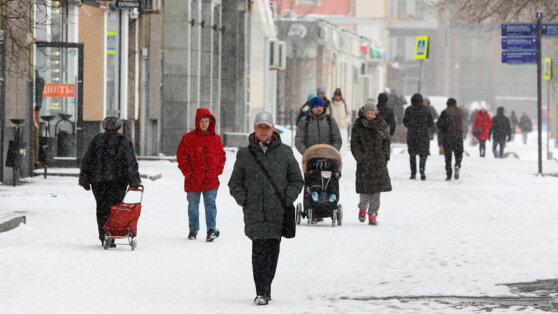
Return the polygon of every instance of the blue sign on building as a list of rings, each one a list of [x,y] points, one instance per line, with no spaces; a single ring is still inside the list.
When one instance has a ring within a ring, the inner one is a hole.
[[[515,64],[530,64],[537,63],[537,52],[535,51],[503,51],[501,56],[502,58],[502,63]]]
[[[537,48],[537,41],[535,37],[506,37],[502,38],[502,49],[505,50],[536,50]]]
[[[542,27],[542,36],[551,37],[558,37],[558,24],[543,24]]]
[[[501,29],[502,36],[536,36],[537,34],[536,24],[527,23],[524,23],[520,24],[502,24]]]

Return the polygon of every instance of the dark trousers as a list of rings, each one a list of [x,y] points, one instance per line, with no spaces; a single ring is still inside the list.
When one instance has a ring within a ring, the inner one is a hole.
[[[421,174],[423,174],[425,170],[426,161],[427,159],[427,155],[419,155],[419,169]],[[410,163],[411,171],[411,175],[416,175],[416,154],[411,154],[410,157]]]
[[[280,251],[280,239],[257,239],[252,241],[252,257],[253,275],[256,288],[256,294],[259,296],[271,296],[271,285],[275,275]]]
[[[505,139],[500,141],[494,140],[493,141],[493,153],[495,158],[502,158],[503,156],[504,150],[506,143]],[[498,149],[498,145],[499,147],[499,152]]]
[[[445,163],[446,171],[447,175],[451,176],[452,172],[452,153],[454,154],[455,158],[455,167],[459,167],[460,169],[463,156],[463,152],[461,151],[451,149],[450,147],[444,146]]]
[[[479,149],[480,157],[485,157],[486,149],[486,140],[479,140]]]
[[[114,182],[108,182],[106,183],[92,184],[92,190],[96,200],[97,205],[96,210],[97,220],[99,235],[99,239],[103,242],[105,234],[103,228],[111,212],[111,206],[114,205],[120,204],[124,198],[126,194],[127,188],[127,184],[118,183]]]

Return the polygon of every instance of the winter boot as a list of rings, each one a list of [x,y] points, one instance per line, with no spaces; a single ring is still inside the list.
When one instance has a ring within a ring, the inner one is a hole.
[[[377,225],[377,213],[372,212],[370,213],[369,214],[369,225]]]
[[[254,300],[254,304],[259,306],[260,305],[267,305],[269,302],[267,298],[267,297],[258,295]]]
[[[426,180],[425,171],[424,169],[420,169],[420,177],[422,181]]]
[[[197,232],[189,232],[188,236],[188,240],[196,240],[197,234]]]
[[[416,179],[416,173],[411,173],[411,175],[409,179],[413,180]]]
[[[454,175],[454,179],[458,180],[459,179],[459,175],[460,167],[455,167]]]
[[[219,235],[220,234],[218,229],[209,229],[207,233],[206,242],[213,242]]]
[[[450,181],[452,177],[451,173],[448,173],[446,176],[446,180],[445,178],[446,181]]]
[[[361,222],[365,222],[366,214],[366,210],[360,210],[359,213],[359,221]]]

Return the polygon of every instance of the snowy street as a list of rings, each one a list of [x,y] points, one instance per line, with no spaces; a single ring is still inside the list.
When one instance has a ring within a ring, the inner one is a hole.
[[[200,233],[196,241],[187,241],[188,228],[186,195],[183,190],[183,177],[176,164],[168,161],[140,161],[140,172],[161,173],[163,178],[153,181],[144,179],[145,191],[142,214],[138,224],[138,249],[132,252],[127,245],[104,251],[98,239],[93,195],[79,187],[75,177],[26,178],[27,184],[15,187],[0,184],[0,214],[22,212],[27,216],[27,224],[0,235],[0,313],[253,313],[265,311],[271,313],[431,313],[472,312],[480,309],[426,300],[403,302],[398,297],[431,296],[514,296],[508,287],[499,284],[558,278],[558,205],[556,201],[557,176],[537,177],[536,139],[533,131],[528,145],[524,147],[519,134],[505,150],[517,154],[520,158],[493,159],[491,142],[487,143],[487,158],[478,158],[478,146],[472,147],[467,139],[460,180],[446,183],[443,156],[438,155],[435,141],[431,142],[431,153],[426,168],[427,181],[409,180],[408,155],[401,144],[394,144],[389,169],[394,191],[382,194],[377,227],[358,222],[358,195],[354,192],[355,162],[345,142],[342,151],[344,161],[340,200],[344,208],[343,226],[331,228],[331,219],[310,227],[303,218],[295,239],[282,241],[278,270],[272,288],[272,301],[265,309],[253,305],[255,294],[251,264],[251,242],[244,236],[242,211],[230,195],[227,184],[233,168],[236,150],[228,149],[226,164],[217,198],[217,225],[222,235],[213,243],[205,243],[204,208],[200,206]],[[544,160],[544,174],[558,174],[558,162]],[[511,310],[538,312],[535,308],[511,307]],[[493,312],[509,312],[510,308],[500,308]]]

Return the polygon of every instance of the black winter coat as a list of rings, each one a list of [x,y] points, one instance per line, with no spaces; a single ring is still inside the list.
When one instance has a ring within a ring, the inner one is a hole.
[[[386,122],[390,129],[389,130],[389,134],[392,135],[394,134],[396,126],[396,122],[394,112],[391,108],[387,106],[387,103],[378,103],[377,107],[379,112],[378,112],[377,116],[381,118]]]
[[[370,121],[366,119],[361,109],[352,129],[351,143],[351,151],[357,163],[356,178],[356,193],[368,194],[391,191],[392,189],[391,182],[387,166],[387,162],[390,158],[390,143],[389,128],[386,122],[382,119],[377,117]]]
[[[422,99],[420,99],[420,104],[418,101],[414,102],[405,110],[405,114],[403,120],[403,124],[408,128],[407,139],[408,151],[410,155],[429,155],[430,143],[429,130],[434,124],[432,117],[428,108],[422,104]]]
[[[79,179],[79,184],[86,187],[92,184],[105,183],[109,182],[114,183],[119,183],[134,186],[141,184],[141,180],[138,170],[138,165],[132,144],[130,140],[122,134],[117,132],[106,132],[96,135],[90,142],[86,153],[82,161]]]
[[[492,118],[492,125],[489,131],[490,135],[494,141],[506,141],[511,139],[511,125],[509,119],[503,114],[498,114]]]

